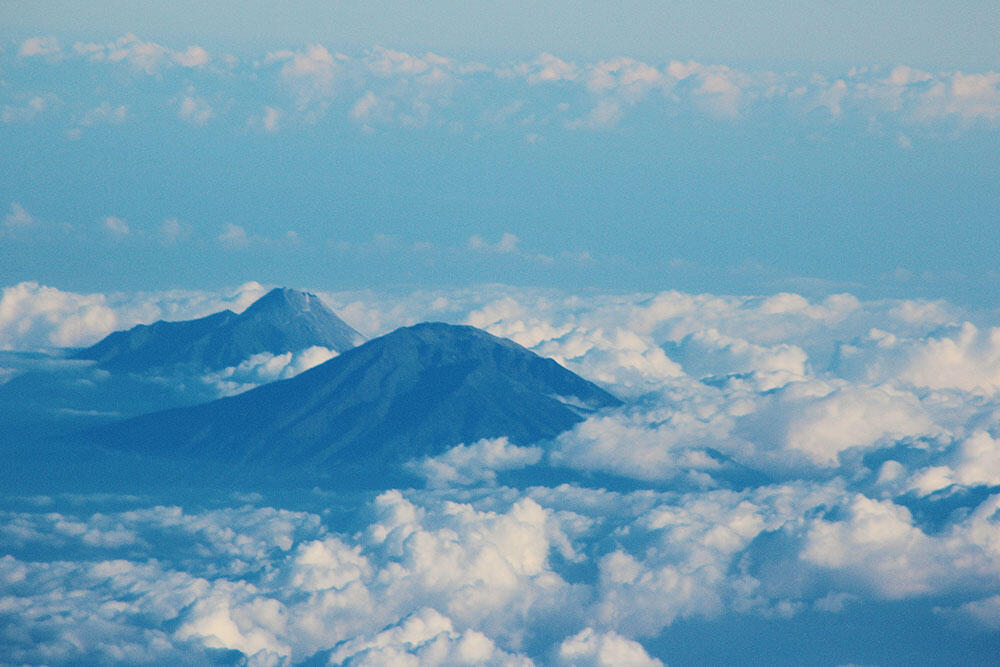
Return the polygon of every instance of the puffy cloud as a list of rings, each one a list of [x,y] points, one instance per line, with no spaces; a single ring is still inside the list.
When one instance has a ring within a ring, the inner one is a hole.
[[[237,394],[278,379],[287,379],[333,358],[337,353],[333,350],[319,346],[313,346],[303,350],[291,351],[278,355],[265,352],[253,355],[236,366],[228,367],[220,371],[204,376],[201,380],[214,387],[219,396],[228,396]]]
[[[430,608],[423,608],[404,619],[399,623],[370,638],[360,637],[347,641],[330,654],[329,664],[372,665],[372,667],[389,664],[400,665],[483,665],[528,666],[534,663],[524,656],[515,656],[498,649],[488,637],[477,631],[456,632],[450,619]]]
[[[662,667],[663,662],[649,656],[641,645],[614,632],[599,633],[590,628],[586,628],[576,635],[563,641],[558,649],[558,663],[577,666],[610,667],[614,666],[647,667]]]
[[[176,51],[154,42],[143,40],[133,34],[129,33],[111,42],[103,43],[90,43],[78,42],[74,44],[74,52],[95,62],[118,63],[124,62],[130,64],[132,68],[150,74],[156,74],[162,69],[172,64],[176,64],[186,67],[200,67],[209,61],[208,53],[200,46],[190,46],[184,51]]]
[[[65,292],[31,282],[27,282],[4,288],[0,300],[0,349],[26,349],[55,346],[60,347],[83,344],[95,341],[114,330],[118,322],[115,312],[108,306],[104,295],[84,295]]]
[[[50,108],[61,103],[59,98],[51,94],[30,94],[23,97],[23,102],[19,104],[5,104],[0,111],[0,121],[8,124],[13,123],[23,123],[32,121],[35,117]]]
[[[249,245],[250,239],[246,231],[242,226],[231,223],[224,223],[223,230],[217,238],[218,241],[223,247],[231,250],[243,248]]]
[[[913,386],[934,389],[955,389],[975,394],[995,394],[1000,388],[1000,328],[980,329],[970,322],[965,322],[960,326],[925,337],[901,336],[885,330],[874,328],[851,342],[841,346],[838,362],[843,373],[849,377],[882,382],[893,380]]]
[[[215,114],[214,110],[206,99],[193,95],[184,95],[180,100],[178,114],[181,119],[196,125],[203,125],[209,121]]]
[[[580,75],[580,71],[574,63],[565,61],[549,53],[543,53],[530,63],[521,63],[513,68],[514,72],[526,78],[529,84],[549,83],[563,81],[575,81]]]
[[[863,301],[845,294],[812,300],[795,294],[749,297],[681,293],[609,294],[490,286],[408,293],[340,292],[321,296],[347,320],[373,335],[423,319],[471,323],[554,358],[629,400],[626,407],[592,416],[551,443],[519,448],[500,438],[468,443],[410,465],[429,481],[425,490],[385,490],[376,497],[288,491],[294,511],[265,507],[261,496],[196,503],[194,507],[156,506],[136,498],[86,512],[62,499],[1,499],[0,538],[10,553],[0,561],[0,612],[11,629],[0,637],[0,652],[22,662],[203,662],[209,648],[240,650],[251,665],[315,659],[362,664],[494,663],[651,664],[670,658],[663,641],[637,644],[681,619],[738,624],[745,614],[779,620],[802,612],[870,616],[885,600],[940,606],[939,613],[994,629],[1000,577],[998,399],[990,383],[994,333],[987,313],[975,319],[945,302]],[[255,283],[221,291],[82,295],[26,283],[6,288],[0,301],[0,341],[9,349],[80,343],[138,322],[196,317],[225,308],[241,310],[267,289]],[[297,372],[329,357],[329,350],[315,349],[280,356],[259,355],[209,380],[233,390]],[[505,488],[501,472],[528,466],[536,486]]]
[[[280,72],[281,79],[294,94],[298,108],[303,111],[311,108],[315,111],[325,109],[327,102],[335,93],[334,82],[341,67],[334,56],[322,45],[314,44],[308,46],[304,51],[294,52],[288,50],[269,53],[264,63],[283,62]]]
[[[50,56],[55,56],[61,54],[61,46],[58,39],[54,36],[40,36],[26,39],[21,45],[18,54],[21,57]]]
[[[208,52],[200,46],[189,46],[184,52],[174,52],[173,57],[174,61],[185,67],[198,67],[207,64],[210,58]]]
[[[258,283],[250,282],[233,289],[216,292],[182,291],[178,290],[130,295],[79,294],[29,282],[3,288],[0,298],[0,349],[23,350],[53,347],[76,347],[90,345],[114,330],[128,328],[137,324],[148,324],[159,319],[177,320],[198,318],[224,309],[240,312],[268,290]]]
[[[428,483],[433,486],[464,485],[496,482],[496,472],[521,468],[539,463],[542,457],[542,449],[537,447],[520,447],[512,444],[505,438],[481,439],[470,445],[461,444],[436,457],[427,457],[412,464],[411,468],[427,479]]]
[[[817,520],[809,527],[801,557],[805,562],[837,571],[849,585],[857,586],[859,591],[872,591],[891,599],[958,590],[989,590],[995,586],[1000,570],[1000,542],[996,530],[996,513],[1000,505],[1000,496],[992,496],[975,509],[964,521],[952,525],[941,535],[928,535],[915,525],[909,510],[890,501],[874,500],[859,494],[849,503],[844,520]]]

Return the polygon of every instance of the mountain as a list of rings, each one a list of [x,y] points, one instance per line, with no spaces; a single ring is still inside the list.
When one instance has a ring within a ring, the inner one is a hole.
[[[275,470],[297,468],[337,475],[346,470],[380,471],[407,460],[440,453],[457,444],[506,435],[513,443],[525,444],[551,438],[580,422],[592,411],[621,404],[617,398],[549,359],[543,358],[513,342],[472,327],[427,323],[400,329],[352,349],[293,378],[271,383],[236,396],[192,407],[145,415],[90,431],[93,441],[113,448],[165,457],[223,461],[238,466]]]
[[[266,352],[277,355],[314,346],[320,346],[342,352],[355,346],[363,337],[324,305],[315,295],[286,288],[275,288],[259,299],[239,315],[227,310],[194,320],[170,322],[160,321],[111,334],[96,344],[74,354],[72,358],[96,361],[100,367],[109,370],[141,373],[181,365],[203,370],[216,370],[236,365],[255,354]]]

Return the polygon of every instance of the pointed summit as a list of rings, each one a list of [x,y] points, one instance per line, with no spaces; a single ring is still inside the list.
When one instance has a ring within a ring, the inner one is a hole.
[[[315,295],[287,288],[275,288],[259,299],[239,315],[227,310],[200,319],[175,322],[158,321],[150,325],[139,325],[126,331],[115,332],[93,346],[75,354],[73,358],[95,360],[103,369],[141,373],[180,365],[197,370],[216,370],[237,365],[253,355],[265,352],[276,355],[320,345],[341,353],[365,339],[329,309]]]

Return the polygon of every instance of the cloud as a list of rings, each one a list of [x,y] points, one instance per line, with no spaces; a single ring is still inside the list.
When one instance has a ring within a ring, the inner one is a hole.
[[[61,54],[61,46],[58,39],[54,36],[41,36],[26,39],[21,45],[18,53],[19,57],[53,56],[57,56]]]
[[[189,236],[191,232],[190,226],[176,218],[167,218],[161,223],[159,231],[162,242],[168,245],[174,244]]]
[[[74,52],[94,62],[111,63],[128,63],[134,70],[144,72],[151,75],[156,74],[173,64],[188,68],[202,66],[209,62],[209,54],[200,46],[190,46],[184,51],[176,51],[155,42],[143,40],[133,34],[129,33],[110,42],[103,43],[91,42],[78,42],[74,44]]]
[[[665,630],[685,619],[711,633],[758,626],[762,618],[775,628],[838,627],[887,618],[899,604],[994,632],[1000,576],[998,396],[989,388],[995,317],[938,301],[866,300],[843,294],[815,300],[791,292],[767,296],[660,293],[581,293],[494,285],[408,292],[344,291],[320,295],[345,318],[373,336],[415,321],[434,319],[480,326],[555,359],[628,400],[625,407],[592,415],[552,442],[517,448],[503,437],[467,443],[410,464],[427,482],[425,489],[388,489],[366,496],[315,489],[275,496],[297,510],[269,507],[265,493],[161,506],[145,500],[0,499],[0,539],[9,550],[0,563],[0,594],[11,630],[0,637],[0,652],[21,662],[204,662],[210,650],[239,650],[248,662],[455,663],[656,664],[671,658]],[[196,317],[225,308],[240,310],[267,289],[255,282],[227,290],[84,295],[26,283],[6,288],[0,300],[0,342],[19,350],[83,341],[138,322]],[[231,391],[298,372],[328,358],[331,351],[315,348],[283,355],[259,355],[204,380]],[[865,657],[865,640],[852,637],[852,650]]]
[[[403,664],[421,665],[426,664],[528,666],[534,663],[525,656],[516,656],[497,649],[493,641],[481,633],[473,630],[462,633],[456,632],[451,620],[430,608],[423,608],[404,619],[399,623],[370,638],[366,637],[352,639],[330,654],[330,664],[372,665]]]
[[[184,95],[180,100],[178,114],[181,119],[198,126],[203,126],[215,115],[215,111],[206,99],[193,95]]]
[[[303,350],[291,351],[277,355],[266,353],[255,354],[238,365],[204,376],[202,381],[214,387],[219,396],[228,396],[238,394],[263,384],[280,379],[287,379],[329,360],[336,356],[336,351],[319,346],[313,346]]]
[[[245,63],[231,56],[213,56],[201,45],[175,48],[127,34],[109,41],[76,42],[71,50],[63,50],[54,36],[30,37],[19,46],[18,59],[41,57],[32,66],[51,66],[51,61],[69,58],[84,66],[90,63],[123,64],[133,71],[155,75],[144,84],[172,91],[189,75],[197,76],[199,89],[211,91],[202,102],[227,92],[226,108],[243,108],[240,123],[249,121],[271,132],[276,117],[266,109],[284,109],[282,124],[315,123],[327,115],[359,123],[365,133],[385,124],[411,128],[441,127],[453,132],[482,132],[482,127],[517,127],[523,136],[550,136],[553,131],[584,129],[606,131],[627,125],[632,113],[673,123],[680,114],[695,114],[726,122],[736,119],[773,119],[776,113],[802,137],[814,133],[817,123],[864,123],[872,133],[906,138],[902,145],[930,136],[939,139],[950,135],[936,130],[978,131],[1000,122],[1000,72],[927,71],[902,64],[888,71],[877,68],[853,68],[840,73],[780,72],[693,61],[644,62],[621,54],[581,64],[547,52],[528,60],[490,65],[427,52],[421,55],[376,45],[353,55],[332,52],[320,43],[293,50],[273,50]],[[7,104],[2,112],[6,122],[24,122],[33,116],[27,101],[44,95],[20,89],[23,104]],[[519,104],[517,114],[502,111],[513,100]],[[87,104],[73,98],[68,104],[82,111]]]
[[[586,628],[579,633],[563,641],[558,648],[558,663],[567,665],[603,667],[621,666],[644,667],[662,667],[664,663],[657,659],[651,658],[639,643],[628,639],[614,632],[599,633],[590,628]]]
[[[468,246],[472,249],[505,254],[514,253],[517,249],[519,238],[514,234],[505,232],[495,244],[490,244],[482,237],[478,235],[474,235],[469,238]]]
[[[283,62],[279,76],[295,97],[295,102],[300,111],[312,110],[313,114],[324,111],[329,101],[335,94],[335,80],[341,68],[336,59],[323,45],[314,44],[299,52],[283,51],[268,53],[264,63]]]
[[[127,115],[127,106],[123,105],[113,106],[107,101],[102,101],[99,106],[89,109],[80,117],[79,124],[82,126],[90,126],[102,124],[117,124],[123,122]]]
[[[10,211],[3,217],[3,226],[9,228],[22,228],[29,227],[35,224],[35,219],[22,205],[17,202],[11,202]]]
[[[242,226],[231,223],[225,223],[222,231],[217,238],[218,242],[225,248],[231,250],[239,249],[247,247],[250,243],[250,239],[246,231]]]
[[[199,67],[208,63],[210,59],[208,52],[200,46],[189,46],[184,52],[174,52],[173,57],[174,61],[185,67]]]
[[[114,329],[118,321],[114,312],[107,304],[104,295],[84,295],[65,292],[29,281],[13,286],[4,288],[0,300],[0,349],[30,349],[34,347],[71,346],[87,341],[94,342]]]
[[[513,71],[526,79],[529,84],[551,83],[563,81],[575,81],[580,75],[580,71],[574,63],[565,61],[556,56],[549,53],[543,53],[530,63],[522,63],[514,67]]]
[[[43,112],[61,103],[60,99],[52,94],[31,94],[26,96],[22,104],[5,104],[0,111],[0,121],[8,124],[30,122]]]
[[[496,482],[496,472],[517,469],[536,464],[541,460],[543,450],[537,447],[521,447],[511,444],[506,437],[501,438],[483,439],[469,445],[461,444],[436,457],[426,457],[411,464],[411,468],[426,479],[430,486],[470,485]]]
[[[239,313],[268,290],[254,281],[233,289],[210,292],[174,290],[159,293],[119,294],[113,295],[73,293],[33,282],[24,282],[16,285],[5,287],[0,295],[0,349],[15,350],[56,347],[80,347],[92,344],[114,330],[128,328],[140,323],[148,324],[159,319],[176,320],[199,318],[226,308]]]
[[[130,229],[127,223],[124,219],[114,216],[107,216],[101,220],[102,227],[109,233],[115,236],[125,236],[130,233]]]
[[[264,108],[263,116],[261,121],[265,130],[270,133],[276,132],[279,127],[279,123],[281,116],[281,111],[273,107],[268,106]]]

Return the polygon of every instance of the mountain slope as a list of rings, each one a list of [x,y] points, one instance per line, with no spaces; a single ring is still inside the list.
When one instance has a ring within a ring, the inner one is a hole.
[[[91,431],[94,441],[114,447],[171,457],[186,456],[253,466],[306,466],[331,472],[342,466],[360,466],[369,471],[418,457],[439,453],[461,442],[470,443],[485,437],[506,436],[519,445],[550,438],[582,421],[586,412],[620,404],[617,398],[549,359],[543,358],[516,344],[471,327],[433,323],[404,328],[368,342],[298,376],[203,405],[147,415]]]
[[[92,360],[108,370],[140,373],[180,365],[189,366],[202,370],[216,370],[236,365],[253,355],[264,352],[275,354],[301,350],[313,346],[322,346],[341,352],[355,346],[363,337],[330,310],[314,295],[286,288],[276,288],[259,299],[239,315],[227,310],[194,320],[173,322],[160,321],[111,334],[93,346],[77,352],[72,358]]]

